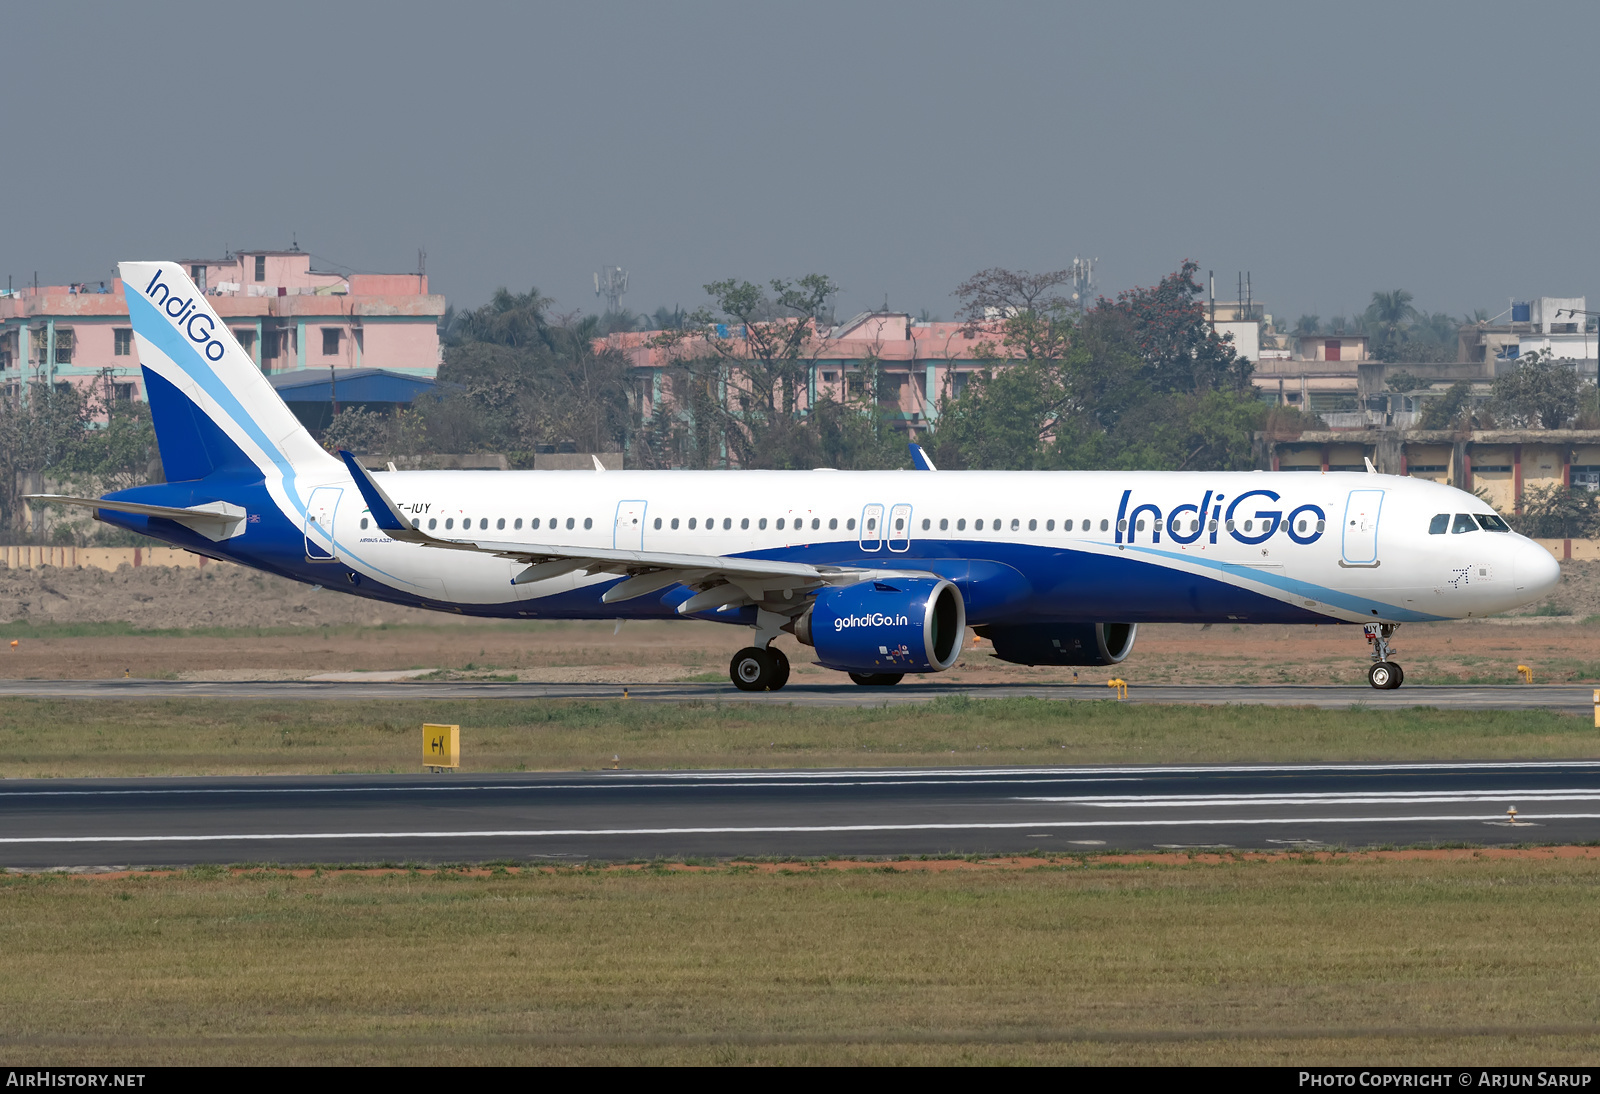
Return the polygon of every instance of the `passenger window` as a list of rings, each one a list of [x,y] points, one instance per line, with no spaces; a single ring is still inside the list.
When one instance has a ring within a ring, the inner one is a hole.
[[[688,530],[695,530],[696,526],[696,518],[689,518],[688,523]]]
[[[1074,525],[1074,521],[1071,519],[1065,519],[1062,523],[1062,530],[1065,532],[1069,532],[1073,531]]]
[[[515,530],[520,530],[523,525],[523,518],[515,518],[513,526]]]
[[[732,524],[732,518],[723,518],[723,530],[731,530]]]
[[[828,526],[830,530],[836,530],[838,526],[838,518],[830,518]],[[818,526],[816,521],[813,522],[813,528]],[[853,520],[850,525],[853,529]]]
[[[984,522],[981,518],[974,520],[974,531],[982,531],[984,527]]]
[[[529,526],[531,530],[536,530],[540,528],[541,524],[540,518],[532,518],[529,522]]]
[[[1046,531],[1054,531],[1055,527],[1055,522],[1052,518],[1046,521]]]
[[[654,520],[653,526],[655,530],[660,530],[662,527],[662,518],[657,517]]]
[[[593,522],[592,518],[586,517],[583,522],[583,526],[585,530],[592,529]]]
[[[1208,521],[1208,529],[1211,533],[1217,531],[1218,523],[1214,518]]]
[[[420,518],[412,518],[412,525],[414,529],[420,529]]]
[[[821,525],[820,518],[812,518],[812,522],[811,526],[813,530],[819,530]]]
[[[1028,527],[1031,532],[1037,529],[1037,519],[1030,519]]]
[[[758,528],[761,530],[765,530],[767,527],[767,518],[760,518],[758,524]]]
[[[1459,534],[1477,530],[1477,525],[1470,514],[1456,514],[1452,526],[1452,534]]]
[[[497,518],[497,530],[504,530],[506,523],[505,518]]]
[[[1446,533],[1450,518],[1450,514],[1436,514],[1431,520],[1429,527],[1429,534],[1438,535]]]
[[[928,518],[924,518],[922,522],[922,530],[927,531],[931,529],[931,520]]]
[[[360,528],[365,531],[368,527],[368,518],[363,517],[360,522]]]
[[[1127,519],[1119,519],[1118,524],[1118,531],[1127,531]],[[1102,521],[1102,530],[1104,530],[1104,521]]]
[[[1230,519],[1225,522],[1226,530],[1230,532],[1235,531],[1235,524],[1234,520]]]
[[[1136,531],[1145,531],[1145,523],[1143,519],[1136,521],[1135,528]]]
[[[866,530],[869,531],[876,531],[876,518],[869,518],[867,521]]]
[[[778,518],[776,521],[775,526],[777,530],[783,530],[785,527],[785,518]]]
[[[1307,521],[1303,520],[1298,521],[1297,531],[1300,533],[1304,533],[1307,529]]]
[[[1481,527],[1490,532],[1501,532],[1508,533],[1510,529],[1508,524],[1498,515],[1485,515],[1479,514],[1477,519]]]
[[[1162,526],[1163,524],[1162,520],[1158,519],[1154,523],[1154,530],[1158,532],[1162,530]]]
[[[963,531],[966,529],[966,520],[962,518],[957,520],[957,531]]]
[[[1002,526],[1002,523],[1000,519],[996,518],[991,522],[993,530],[997,532],[1001,530]]]
[[[1109,520],[1103,517],[1100,522],[1100,531],[1104,532],[1109,530]],[[1087,530],[1087,521],[1085,526]]]
[[[1325,528],[1325,520],[1318,520],[1316,523],[1316,531],[1319,533],[1323,532]]]
[[[749,526],[749,518],[741,518],[741,522],[740,526],[742,530],[748,530]]]
[[[898,532],[904,530],[904,522],[903,518],[897,518],[895,522],[895,531]]]
[[[671,530],[677,530],[679,527],[679,518],[671,518],[670,525]]]
[[[855,518],[848,518],[846,524],[846,529],[853,531],[855,528]],[[835,522],[830,520],[830,528],[834,527]]]
[[[437,518],[429,518],[428,526],[429,530],[434,530],[437,526]]]
[[[575,527],[575,518],[568,517],[565,524],[566,529],[571,530]]]
[[[445,525],[445,529],[449,530],[453,529],[454,523],[453,518],[447,518]]]

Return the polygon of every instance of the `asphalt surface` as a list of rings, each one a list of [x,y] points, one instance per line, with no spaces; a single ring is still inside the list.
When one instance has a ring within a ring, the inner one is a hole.
[[[699,772],[613,772],[558,774],[0,781],[0,865],[14,868],[223,862],[332,863],[620,860],[680,856],[839,856],[1218,847],[1271,849],[1455,842],[1484,845],[1584,842],[1600,838],[1600,761],[1434,765],[1412,764]]]
[[[166,681],[112,679],[83,681],[0,680],[0,697],[88,698],[93,699],[192,697],[277,700],[463,699],[622,699],[624,685],[422,681]],[[1555,710],[1582,715],[1592,715],[1594,687],[1587,685],[1444,686],[1408,685],[1393,691],[1379,691],[1366,686],[1133,686],[1128,689],[1126,701],[1165,704],[1307,706],[1337,709],[1359,704],[1372,708],[1426,706],[1457,710]],[[894,687],[862,687],[847,683],[795,683],[778,692],[742,693],[729,684],[639,684],[625,687],[631,700],[654,702],[736,701],[819,706],[873,706],[926,702],[942,696],[963,695],[979,698],[1110,699],[1115,693],[1103,683],[966,684],[906,681]]]

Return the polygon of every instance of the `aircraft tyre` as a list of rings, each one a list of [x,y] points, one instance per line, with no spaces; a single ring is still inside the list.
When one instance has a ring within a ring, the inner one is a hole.
[[[1371,665],[1368,674],[1369,683],[1373,688],[1381,690],[1392,690],[1399,687],[1403,681],[1403,671],[1398,664],[1386,661],[1380,661]]]
[[[899,683],[903,678],[903,674],[880,673],[870,674],[852,673],[848,674],[850,679],[858,685],[867,686],[891,686]]]
[[[764,691],[770,687],[777,671],[776,661],[768,651],[754,647],[747,647],[737,652],[729,663],[730,678],[737,688],[744,691]]]
[[[788,681],[791,669],[790,662],[786,655],[775,646],[771,646],[765,651],[774,663],[774,671],[773,676],[768,686],[768,690],[777,691],[784,687]]]

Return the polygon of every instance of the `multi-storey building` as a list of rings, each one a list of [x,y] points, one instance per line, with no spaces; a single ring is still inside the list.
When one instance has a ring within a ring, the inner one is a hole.
[[[344,274],[312,270],[310,254],[295,250],[245,250],[219,259],[194,259],[183,263],[194,282],[265,374],[315,370],[325,374],[376,370],[432,379],[440,362],[438,323],[445,309],[444,297],[428,293],[426,274]],[[143,380],[120,281],[26,288],[0,295],[0,387],[25,394],[37,384],[93,385],[111,397],[144,399]]]

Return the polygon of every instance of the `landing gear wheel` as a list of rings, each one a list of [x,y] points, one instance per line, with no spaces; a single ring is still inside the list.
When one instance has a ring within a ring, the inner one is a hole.
[[[1403,672],[1398,664],[1381,660],[1371,665],[1368,674],[1369,683],[1373,688],[1383,690],[1391,690],[1399,687],[1403,679]]]
[[[769,690],[775,691],[784,687],[788,681],[790,674],[790,661],[784,653],[774,645],[765,651],[774,663],[774,672],[771,680],[768,685]]]
[[[867,686],[891,686],[899,683],[903,678],[903,674],[862,674],[853,672],[848,674],[851,680],[858,685]]]
[[[753,647],[747,647],[736,653],[730,662],[729,670],[731,680],[736,687],[744,691],[764,691],[770,686],[776,671],[776,664],[768,651]]]

